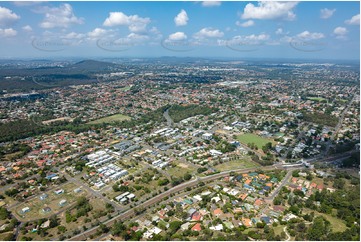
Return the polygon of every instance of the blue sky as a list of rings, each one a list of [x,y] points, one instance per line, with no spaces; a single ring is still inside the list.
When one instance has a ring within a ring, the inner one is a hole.
[[[170,56],[252,58],[292,58],[315,59],[359,59],[360,49],[359,2],[252,2],[198,2],[184,1],[181,2],[0,2],[0,48],[3,58],[83,57],[147,57]]]

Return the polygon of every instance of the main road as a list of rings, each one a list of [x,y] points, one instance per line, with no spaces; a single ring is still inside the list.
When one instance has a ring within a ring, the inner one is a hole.
[[[197,185],[201,182],[208,182],[229,175],[233,172],[245,173],[257,170],[261,170],[265,171],[268,170],[281,169],[291,171],[295,169],[299,169],[304,166],[301,164],[291,167],[284,167],[281,163],[276,165],[261,167],[242,169],[236,169],[222,172],[212,175],[204,177],[200,177],[196,176],[193,180],[183,183],[168,190],[138,205],[133,208],[126,211],[102,223],[109,227],[114,224],[115,220],[123,220],[128,219],[135,216],[135,210],[146,209],[155,204],[157,204],[164,199],[164,198],[183,190],[189,187],[193,187]],[[69,239],[69,240],[74,241],[86,240],[89,236],[95,233],[100,226],[96,226],[88,230]],[[321,159],[321,158],[317,161],[337,159],[341,156],[350,155],[348,152],[341,155],[334,155],[336,156]],[[291,173],[289,171],[283,181],[283,183],[287,182],[289,178]],[[309,161],[316,161],[313,159],[309,159]],[[277,188],[281,189],[282,185]],[[276,196],[277,192],[273,194]],[[56,241],[56,238],[52,239]]]
[[[183,190],[188,187],[192,187],[197,185],[201,182],[206,182],[221,178],[228,175],[232,172],[240,172],[245,173],[257,170],[259,169],[264,170],[268,170],[281,169],[276,166],[266,166],[264,167],[251,168],[243,169],[238,169],[227,171],[222,172],[212,175],[204,177],[197,177],[190,181],[183,183],[168,190],[152,198],[137,206],[132,209],[128,210],[109,220],[104,223],[108,227],[114,224],[115,220],[120,220],[124,221],[126,219],[133,217],[135,214],[134,210],[145,209],[151,206],[160,202],[166,197]],[[95,233],[99,226],[96,226],[84,232],[69,239],[69,240],[74,241],[84,240],[92,234]],[[296,167],[291,169],[298,169]],[[280,168],[283,169],[285,168]]]

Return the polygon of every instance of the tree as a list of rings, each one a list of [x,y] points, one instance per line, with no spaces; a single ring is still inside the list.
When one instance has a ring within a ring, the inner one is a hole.
[[[111,230],[111,234],[115,236],[119,236],[123,231],[125,231],[126,228],[124,224],[120,221],[115,221],[115,222],[112,227]]]
[[[299,172],[300,171],[296,170],[292,172],[292,176],[295,177],[299,177]]]
[[[2,207],[0,207],[0,220],[4,220],[8,218],[9,218],[10,214],[10,213],[6,208]]]
[[[105,233],[109,232],[109,228],[104,224],[103,223],[99,225],[99,230],[102,234]]]
[[[307,235],[306,236],[308,240],[326,240],[327,237],[329,232],[330,232],[330,222],[325,219],[324,217],[320,216],[314,219],[313,223],[309,228],[307,231]]]
[[[346,183],[344,179],[340,178],[339,179],[335,179],[333,185],[333,187],[339,189],[343,189],[345,185],[345,183]]]
[[[186,180],[187,181],[191,179],[192,177],[192,175],[188,173],[187,173],[183,176],[184,180]]]
[[[182,224],[182,222],[180,221],[172,221],[169,225],[169,229],[171,234],[173,234],[178,231],[178,230]]]

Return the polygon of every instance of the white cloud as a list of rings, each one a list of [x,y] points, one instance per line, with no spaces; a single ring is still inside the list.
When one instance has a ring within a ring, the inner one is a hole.
[[[153,40],[160,40],[162,38],[162,34],[161,33],[156,27],[152,27],[148,32],[148,33],[152,39]]]
[[[135,33],[131,33],[125,37],[120,38],[113,41],[113,44],[126,47],[129,47],[145,43],[145,41],[149,40],[149,36],[141,34]]]
[[[71,32],[63,36],[62,37],[62,38],[67,39],[83,39],[85,36],[85,34],[78,33],[72,32]]]
[[[239,35],[235,36],[229,40],[219,40],[217,41],[218,45],[225,46],[223,45],[232,46],[244,46],[242,47],[248,46],[250,47],[262,44],[269,40],[270,38],[271,37],[267,34],[261,33],[263,34],[255,35],[256,34],[248,35]]]
[[[32,31],[32,27],[29,25],[25,25],[27,26],[23,26],[22,29],[27,32],[31,32]]]
[[[177,33],[170,34],[168,38],[168,40],[175,41],[179,41],[187,39],[187,35],[183,32],[175,32]]]
[[[187,23],[189,19],[187,14],[185,10],[183,8],[178,15],[174,18],[174,23],[175,21],[176,26],[183,26],[187,25]]]
[[[25,7],[30,6],[31,6],[43,3],[40,1],[13,1],[12,3],[16,6],[22,7],[27,6]]]
[[[242,23],[238,21],[236,23],[237,26],[244,27],[249,27],[254,25],[255,24],[253,20],[249,20],[247,21]]]
[[[11,28],[3,29],[0,28],[0,37],[13,37],[17,35],[17,31]]]
[[[283,29],[282,28],[278,28],[275,32],[278,36],[279,35],[283,34]]]
[[[332,17],[332,16],[336,10],[337,9],[331,9],[323,8],[325,9],[321,9],[320,12],[320,18],[324,19],[328,19],[328,18]]]
[[[149,36],[135,33],[131,33],[126,37],[130,40],[137,42],[143,42],[149,39]]]
[[[297,37],[305,40],[311,40],[320,39],[325,37],[323,33],[318,33],[316,32],[312,33],[308,31],[305,31],[297,35]]]
[[[242,18],[245,19],[275,19],[280,18],[288,20],[294,20],[296,16],[293,10],[296,6],[299,3],[295,2],[276,2],[272,1],[262,2],[262,1],[258,3],[258,7],[251,3],[248,3],[244,9],[244,13],[242,14]]]
[[[209,28],[203,28],[198,32],[193,35],[193,37],[197,39],[212,38],[216,38],[223,37],[224,33],[217,29]]]
[[[346,24],[353,25],[359,25],[360,23],[360,14],[354,16],[350,19],[345,21]]]
[[[336,27],[333,32],[336,36],[337,39],[346,39],[346,34],[347,36],[348,30],[346,28],[342,27]]]
[[[221,5],[221,1],[202,1],[202,6],[205,7],[210,7],[219,6]]]
[[[260,35],[251,34],[253,35],[243,36],[242,39],[246,40],[259,41],[263,41],[268,40],[270,36],[266,34],[258,34]]]
[[[348,31],[347,30],[346,28],[342,27],[336,27],[333,32],[335,33],[333,34],[340,35],[346,35]]]
[[[110,12],[108,18],[104,21],[103,25],[108,27],[113,26],[128,26],[129,30],[132,32],[141,32],[146,30],[147,25],[151,22],[150,18],[144,18],[140,17],[137,15],[131,15],[127,16],[122,12]]]
[[[12,11],[12,10],[0,6],[0,26],[5,27],[7,27],[11,25],[16,22],[16,21],[20,19],[20,16],[19,16],[13,12]]]
[[[111,31],[100,28],[96,28],[92,31],[87,33],[88,34],[86,35],[92,39],[99,38],[103,36],[104,36],[110,32]]]
[[[66,4],[63,4],[58,7],[44,7],[40,8],[35,12],[45,14],[44,20],[40,23],[40,27],[48,29],[49,28],[55,28],[57,27],[66,28],[73,24],[83,24],[84,22],[83,18],[79,18],[74,15],[72,6],[70,4],[64,3]]]

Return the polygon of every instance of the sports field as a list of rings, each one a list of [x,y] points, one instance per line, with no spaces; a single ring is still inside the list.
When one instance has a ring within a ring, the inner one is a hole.
[[[213,167],[216,169],[216,170],[221,172],[224,171],[232,170],[237,169],[243,169],[257,167],[260,165],[252,161],[247,157],[245,158],[238,160],[236,160],[224,162]]]
[[[244,144],[253,143],[260,149],[266,144],[269,142],[272,142],[273,144],[273,141],[259,136],[255,134],[247,133],[245,134],[244,134],[237,136],[237,140]]]
[[[308,100],[315,101],[319,102],[326,101],[326,99],[321,97],[307,97]]]
[[[110,116],[106,117],[91,121],[92,122],[88,122],[88,124],[97,124],[106,123],[110,123],[118,121],[128,120],[132,119],[130,117],[122,114],[117,114]]]

